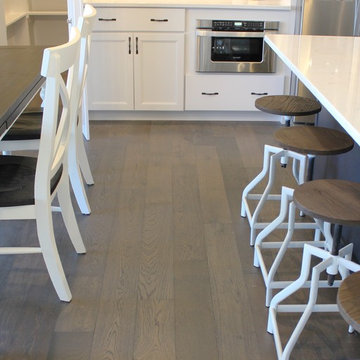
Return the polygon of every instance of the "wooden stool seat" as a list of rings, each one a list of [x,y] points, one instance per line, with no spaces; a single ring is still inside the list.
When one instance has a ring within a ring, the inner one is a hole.
[[[333,224],[346,225],[360,225],[360,183],[334,179],[322,179],[307,182],[295,188],[294,195],[294,201],[298,209],[302,211],[306,214],[313,217]]]
[[[327,128],[310,126],[287,126],[277,131],[274,136],[280,146],[265,145],[263,167],[261,171],[245,188],[242,195],[241,216],[248,218],[250,226],[250,245],[255,245],[256,231],[267,227],[268,223],[259,221],[259,216],[265,204],[268,200],[281,200],[280,194],[271,194],[272,188],[274,181],[276,163],[280,161],[281,167],[286,167],[289,161],[292,160],[292,173],[297,184],[301,184],[307,180],[312,180],[313,174],[315,156],[320,155],[334,155],[348,152],[354,147],[354,143],[351,137],[347,134],[337,130]],[[256,108],[265,112],[283,116],[286,124],[290,125],[291,117],[296,116],[306,116],[316,114],[321,111],[321,104],[316,100],[298,96],[284,95],[277,95],[273,96],[266,96],[256,99],[255,104]],[[251,193],[255,188],[268,174],[268,182],[263,193]],[[251,210],[248,200],[258,200],[257,204],[254,211]],[[257,267],[257,259],[255,258],[254,263]]]
[[[348,324],[352,326],[356,331],[360,332],[360,272],[356,272],[347,277],[342,283],[339,288],[337,298],[337,303],[339,307],[339,311]]]
[[[265,112],[277,115],[288,116],[304,116],[316,114],[321,111],[321,104],[316,100],[298,96],[284,95],[277,95],[273,96],[266,96],[256,99],[255,103],[255,107],[260,110]]]
[[[282,148],[304,154],[319,155],[332,155],[344,153],[349,151],[354,147],[354,142],[350,136],[343,132],[333,129],[321,127],[308,126],[302,125],[304,126],[295,126],[282,128],[275,132],[274,137]]]

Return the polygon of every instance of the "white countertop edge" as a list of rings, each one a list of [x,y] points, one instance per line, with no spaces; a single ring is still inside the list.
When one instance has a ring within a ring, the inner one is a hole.
[[[187,8],[222,9],[252,10],[264,10],[289,11],[292,9],[291,5],[260,5],[256,4],[252,5],[230,4],[222,4],[200,3],[195,2],[193,3],[187,2],[181,3],[160,2],[143,2],[139,1],[129,2],[105,2],[97,1],[85,0],[83,4],[90,4],[96,7],[131,7],[135,8],[139,7],[143,8],[146,7],[153,8],[151,7],[162,8]]]
[[[301,71],[292,64],[288,57],[284,55],[271,39],[265,34],[265,40],[274,51],[275,51],[277,55],[289,68],[308,89],[339,123],[347,133],[349,133],[355,142],[360,145],[360,135],[357,131],[347,120],[332,104],[327,97],[324,96],[308,79]]]

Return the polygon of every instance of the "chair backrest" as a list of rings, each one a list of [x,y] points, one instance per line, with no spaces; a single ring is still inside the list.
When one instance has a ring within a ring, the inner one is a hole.
[[[67,167],[67,152],[70,133],[72,126],[71,122],[74,118],[73,113],[77,112],[79,100],[79,84],[77,80],[79,71],[80,33],[77,28],[73,28],[71,34],[69,42],[59,46],[48,48],[44,50],[41,73],[46,79],[45,86],[43,118],[35,179],[35,199],[48,200],[50,189],[50,183],[53,178],[62,168]],[[68,71],[67,82],[65,83],[61,73]]]
[[[92,30],[96,17],[96,10],[92,5],[86,4],[83,12],[83,16],[79,18],[77,26],[79,30],[81,35],[80,58],[79,74],[79,78],[81,82],[80,94],[83,94],[84,89],[87,76],[88,66],[88,61],[90,53],[91,39],[91,34]],[[80,97],[80,102],[79,107],[81,103],[81,95]]]

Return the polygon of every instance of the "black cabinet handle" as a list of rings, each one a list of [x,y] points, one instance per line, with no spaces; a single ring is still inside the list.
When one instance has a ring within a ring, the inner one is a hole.
[[[208,95],[212,96],[215,95],[219,95],[219,93],[217,92],[210,93],[206,92],[202,92],[201,95]]]
[[[136,54],[138,54],[138,37],[136,37]]]
[[[168,22],[168,19],[155,19],[153,18],[149,20],[152,22]]]
[[[110,21],[113,22],[118,20],[115,18],[98,18],[98,21]]]
[[[129,44],[129,54],[131,54],[131,37],[128,38]]]
[[[260,96],[268,95],[268,93],[267,92],[261,93],[251,92],[251,95],[255,95]]]

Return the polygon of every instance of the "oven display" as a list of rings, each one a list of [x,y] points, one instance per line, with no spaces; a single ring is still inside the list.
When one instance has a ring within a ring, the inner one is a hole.
[[[244,31],[253,32],[255,31],[260,32],[264,31],[264,22],[262,21],[237,21],[213,20],[212,23],[212,30],[215,31]]]
[[[220,37],[212,37],[211,61],[228,61],[232,62],[237,61],[243,61],[260,62],[262,61],[263,45],[263,38],[242,38]]]

